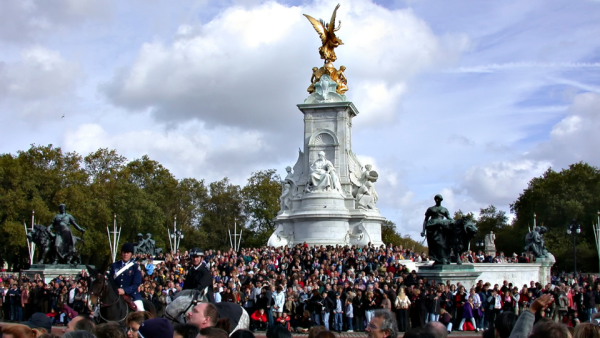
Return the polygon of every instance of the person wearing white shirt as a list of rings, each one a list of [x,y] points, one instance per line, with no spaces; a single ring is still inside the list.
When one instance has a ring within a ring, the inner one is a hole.
[[[282,316],[285,303],[285,294],[283,291],[283,287],[279,284],[276,289],[276,291],[273,295],[274,303],[273,309],[274,317],[278,318]]]

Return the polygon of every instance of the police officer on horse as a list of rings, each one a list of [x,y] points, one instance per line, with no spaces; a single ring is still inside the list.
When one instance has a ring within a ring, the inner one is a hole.
[[[210,303],[215,303],[212,281],[212,276],[203,259],[205,255],[202,249],[195,247],[189,253],[192,263],[184,282],[183,290],[193,289],[201,291],[208,287],[206,297]]]
[[[138,291],[139,286],[142,282],[142,275],[138,265],[132,258],[134,248],[132,243],[126,243],[122,246],[121,253],[121,257],[122,259],[113,263],[110,268],[110,274],[113,278],[117,287],[118,287],[117,291],[120,296],[128,295],[136,306],[138,311],[145,311],[142,298]]]

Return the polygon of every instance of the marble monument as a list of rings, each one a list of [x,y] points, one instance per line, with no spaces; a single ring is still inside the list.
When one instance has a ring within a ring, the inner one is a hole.
[[[325,64],[321,67],[314,67],[312,71],[311,82],[307,90],[310,94],[303,103],[297,105],[304,116],[303,148],[298,151],[298,158],[294,166],[286,168],[286,176],[282,181],[282,193],[280,197],[280,210],[275,220],[276,229],[268,241],[269,246],[282,246],[306,243],[310,245],[382,245],[381,234],[381,224],[385,221],[377,207],[378,197],[375,186],[379,176],[370,164],[363,165],[352,150],[352,125],[354,117],[359,116],[359,111],[346,97],[348,86],[345,74],[346,67],[334,68],[333,63],[337,58],[333,49],[343,43],[335,34],[339,27],[335,25],[337,5],[329,23],[305,15],[320,36],[322,44],[318,51]]]

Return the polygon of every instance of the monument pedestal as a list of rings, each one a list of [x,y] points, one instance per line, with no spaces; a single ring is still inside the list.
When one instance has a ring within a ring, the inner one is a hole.
[[[47,283],[59,276],[70,276],[74,277],[81,273],[82,270],[87,270],[87,267],[84,265],[60,264],[53,265],[51,264],[34,264],[27,270],[23,271],[23,274],[28,276],[31,279],[33,279],[35,275],[39,275]]]
[[[303,104],[297,105],[304,115],[304,146],[295,165],[293,175],[290,170],[284,182],[287,186],[285,192],[286,203],[282,203],[282,208],[275,220],[277,228],[270,238],[267,245],[276,247],[280,246],[300,244],[305,242],[309,245],[350,245],[363,246],[370,243],[376,246],[382,245],[381,234],[381,225],[385,220],[372,202],[367,206],[357,204],[355,195],[361,183],[360,178],[368,174],[351,149],[352,145],[351,139],[352,119],[360,113],[351,102],[345,101],[345,96],[336,94],[334,89],[333,93],[322,96],[315,94]],[[321,168],[316,170],[312,166],[316,161],[329,162],[333,167]],[[323,182],[323,186],[313,186],[314,181]],[[322,178],[329,174],[330,178]],[[372,193],[377,198],[373,188]]]
[[[541,268],[540,266],[538,280],[543,286],[552,282],[551,273],[551,267],[555,264],[556,260],[554,256],[550,253],[546,253],[546,257],[540,258],[536,258],[536,263],[541,263]]]
[[[463,265],[452,264],[444,265],[438,264],[427,266],[419,266],[418,276],[421,278],[428,278],[428,280],[434,280],[436,284],[439,283],[444,283],[448,280],[455,285],[459,282],[468,290],[474,285],[476,284],[477,280],[481,274],[481,272],[476,271],[473,264],[461,264]]]

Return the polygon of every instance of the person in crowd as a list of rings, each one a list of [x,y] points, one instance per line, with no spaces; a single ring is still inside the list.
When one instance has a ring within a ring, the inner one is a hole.
[[[142,282],[142,274],[134,258],[132,259],[134,248],[132,243],[125,243],[121,249],[121,260],[112,263],[110,270],[110,274],[114,280],[118,288],[117,291],[120,296],[126,295],[129,296],[135,305],[138,311],[143,312],[144,308],[142,298],[138,290],[139,287]],[[76,300],[74,295],[72,308],[74,308]]]
[[[125,320],[126,333],[128,338],[138,338],[139,329],[144,322],[149,319],[153,318],[153,315],[149,312],[133,312],[128,314]]]
[[[93,321],[87,316],[81,315],[77,315],[70,321],[63,331],[64,333],[74,331],[86,331],[93,332],[95,325],[94,321]]]
[[[379,309],[374,311],[370,321],[367,325],[366,330],[367,334],[369,338],[397,338],[398,334],[398,330],[396,321],[392,312],[388,310]]]
[[[196,338],[201,330],[195,325],[185,323],[187,324],[175,324],[174,327],[174,333],[173,338]]]
[[[211,274],[207,267],[206,262],[204,262],[204,251],[196,247],[190,251],[189,256],[191,260],[191,264],[183,286],[183,290],[194,289],[200,291],[207,289],[206,296],[210,303],[215,303],[213,286]]]
[[[266,330],[267,326],[267,317],[264,308],[260,308],[254,312],[251,316],[251,323],[253,327],[253,331],[259,330],[263,331]]]
[[[465,323],[465,321],[469,321],[472,325],[473,326],[473,330],[477,330],[477,332],[479,332],[479,328],[478,330],[477,327],[474,316],[473,312],[474,310],[473,300],[473,296],[469,296],[463,307],[462,318],[459,325],[458,330],[461,331],[465,330],[466,331],[463,326]]]

